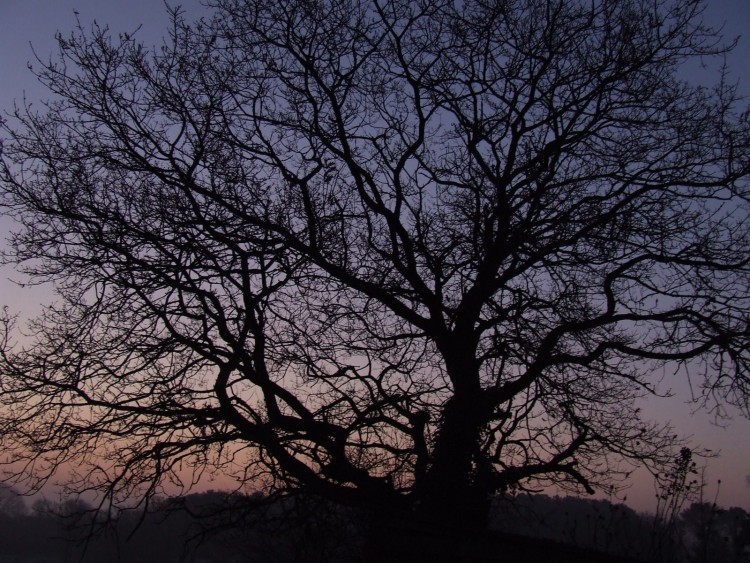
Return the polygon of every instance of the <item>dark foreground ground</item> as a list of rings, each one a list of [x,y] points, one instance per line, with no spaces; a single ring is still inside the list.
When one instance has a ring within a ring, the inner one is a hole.
[[[711,505],[694,504],[669,521],[638,514],[623,505],[585,499],[549,497],[544,495],[496,498],[490,530],[444,529],[414,521],[373,520],[349,510],[312,499],[275,500],[218,493],[206,493],[161,500],[146,514],[133,510],[105,520],[83,502],[37,503],[31,510],[21,503],[0,508],[0,563],[237,563],[260,562],[285,563],[517,563],[528,562],[559,563],[750,563],[750,514],[739,508],[724,510]]]

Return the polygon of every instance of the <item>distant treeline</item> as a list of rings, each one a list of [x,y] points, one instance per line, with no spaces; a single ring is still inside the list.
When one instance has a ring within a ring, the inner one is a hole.
[[[228,563],[256,561],[307,562],[364,561],[367,520],[355,511],[306,497],[275,499],[214,491],[155,500],[146,511],[134,509],[105,515],[84,501],[76,499],[54,502],[36,500],[30,507],[8,487],[0,488],[0,563],[57,563],[68,562],[97,563],[103,561],[126,563],[154,562]],[[566,545],[631,561],[706,563],[750,562],[750,514],[740,508],[721,509],[710,503],[695,503],[670,519],[640,514],[622,504],[571,497],[536,495],[497,496],[493,504],[491,528],[515,538],[520,536],[544,539],[548,545]],[[384,536],[383,543],[395,540]]]
[[[638,513],[624,504],[578,497],[552,497],[542,494],[496,498],[491,527],[510,533],[541,538],[642,561],[653,561],[659,563],[729,563],[750,562],[750,514],[741,508],[721,508],[712,503],[694,502],[678,514],[656,516],[652,514]]]

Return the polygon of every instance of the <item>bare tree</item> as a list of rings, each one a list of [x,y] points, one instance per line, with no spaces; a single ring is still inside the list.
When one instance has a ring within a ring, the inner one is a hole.
[[[64,464],[75,464],[74,485],[105,491],[114,501],[217,470],[281,491],[302,489],[336,501],[412,511],[447,522],[484,523],[491,492],[556,484],[591,491],[622,478],[635,462],[657,468],[675,458],[673,431],[642,419],[634,403],[643,395],[658,394],[660,377],[685,372],[708,405],[735,404],[747,414],[749,310],[748,223],[749,124],[732,86],[722,78],[713,90],[680,79],[684,67],[725,51],[719,37],[702,24],[700,0],[483,1],[333,0],[215,0],[213,17],[191,24],[175,11],[169,39],[151,51],[129,35],[116,38],[98,27],[59,38],[60,58],[38,72],[54,98],[42,112],[25,107],[5,129],[2,204],[23,223],[7,255],[38,282],[54,282],[59,297],[16,346],[9,317],[2,349],[0,439],[10,461],[43,480]]]

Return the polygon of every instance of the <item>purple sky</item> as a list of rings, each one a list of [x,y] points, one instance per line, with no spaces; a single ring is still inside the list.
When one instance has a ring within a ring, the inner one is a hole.
[[[43,61],[55,52],[54,34],[59,31],[66,35],[76,26],[76,11],[85,28],[94,20],[109,25],[114,32],[132,32],[138,25],[142,26],[138,36],[148,45],[159,44],[168,20],[163,3],[157,0],[0,0],[0,110],[3,114],[11,109],[14,100],[21,100],[24,95],[32,102],[45,96],[26,64],[34,59],[30,43]],[[663,400],[654,399],[644,404],[644,412],[656,419],[672,421],[677,433],[694,437],[693,442],[720,452],[720,456],[707,462],[706,478],[709,484],[706,490],[707,499],[712,501],[720,478],[719,503],[725,506],[740,506],[750,510],[750,486],[745,478],[750,474],[750,421],[736,417],[724,428],[712,424],[712,415],[685,403],[689,397],[689,390],[683,378],[675,377],[664,381],[676,393],[674,398]],[[726,39],[741,36],[750,26],[750,0],[709,0],[705,21],[715,26],[723,26]],[[8,305],[14,312],[22,312],[27,316],[39,310],[39,304],[50,300],[50,292],[42,288],[20,288],[9,280],[18,277],[9,267],[0,267],[0,306]],[[727,60],[733,77],[739,80],[741,90],[750,98],[750,30]],[[655,506],[653,485],[646,476],[637,476],[632,489],[628,493],[628,504],[639,510],[653,510]],[[190,17],[204,12],[198,0],[184,0],[180,3]],[[4,238],[10,228],[9,219],[0,217],[0,239]]]

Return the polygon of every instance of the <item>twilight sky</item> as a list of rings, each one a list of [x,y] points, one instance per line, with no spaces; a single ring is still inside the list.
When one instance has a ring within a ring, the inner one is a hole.
[[[113,32],[132,32],[140,25],[138,36],[147,46],[159,44],[166,30],[168,20],[164,4],[159,0],[0,0],[0,114],[4,115],[12,110],[14,101],[21,102],[24,96],[32,103],[45,97],[45,93],[27,67],[27,63],[38,66],[31,47],[43,61],[56,52],[54,37],[57,30],[66,35],[75,27],[77,16],[86,29],[94,19],[101,24],[108,24]],[[691,395],[683,377],[665,378],[664,389],[671,388],[676,395],[672,399],[650,400],[643,405],[644,412],[656,420],[671,421],[679,434],[693,437],[694,444],[710,448],[720,455],[706,462],[706,500],[713,500],[720,479],[719,504],[726,506],[739,506],[750,510],[750,421],[737,417],[723,427],[715,426],[711,414],[685,403]],[[709,0],[704,20],[711,25],[723,28],[724,38],[731,39],[746,33],[728,59],[731,77],[739,81],[740,90],[750,98],[750,0]],[[42,288],[21,288],[11,280],[21,278],[9,267],[0,267],[0,307],[5,306],[28,317],[52,298],[49,290]],[[627,492],[629,504],[640,511],[655,509],[654,492],[650,477],[636,476],[632,489]],[[184,7],[189,18],[206,12],[198,0],[183,0],[177,3]],[[9,218],[0,216],[0,247],[12,226]],[[709,70],[693,76],[695,80],[709,79],[716,76]]]

